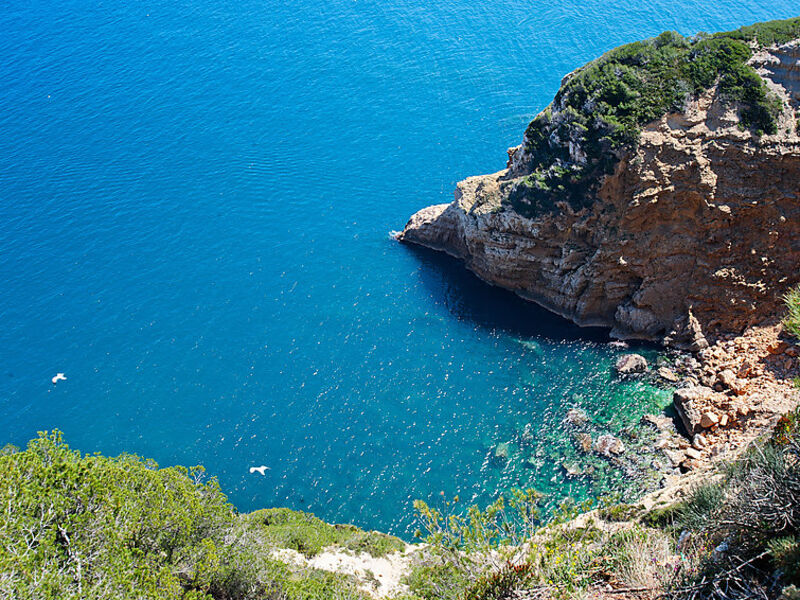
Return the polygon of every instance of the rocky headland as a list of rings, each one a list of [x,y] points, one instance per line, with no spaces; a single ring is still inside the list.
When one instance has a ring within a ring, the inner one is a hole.
[[[687,441],[661,442],[672,463],[691,470],[746,444],[800,401],[794,381],[800,374],[797,346],[782,332],[783,296],[800,281],[800,30],[792,20],[750,28],[687,40],[674,33],[617,49],[565,76],[553,102],[531,122],[520,145],[509,149],[506,168],[494,174],[470,177],[456,185],[454,202],[424,208],[412,216],[396,239],[449,253],[487,283],[505,288],[579,324],[610,327],[613,338],[650,340],[687,352],[672,369],[660,369],[665,379],[676,386],[675,405]],[[710,62],[716,71],[699,76]]]

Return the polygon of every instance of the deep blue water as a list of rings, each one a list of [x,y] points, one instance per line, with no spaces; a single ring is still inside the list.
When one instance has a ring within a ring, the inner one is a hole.
[[[323,518],[407,533],[412,498],[436,499],[441,491],[484,502],[509,485],[534,485],[556,497],[593,494],[617,478],[568,480],[555,460],[564,410],[575,403],[589,408],[599,426],[618,431],[668,398],[642,383],[618,383],[609,372],[615,354],[603,332],[578,330],[552,315],[481,283],[447,258],[398,245],[387,235],[421,206],[450,200],[457,179],[503,168],[506,147],[517,144],[528,121],[549,102],[563,75],[611,47],[672,29],[687,33],[729,29],[761,20],[796,16],[796,0],[628,0],[449,2],[345,0],[242,0],[51,2],[10,0],[0,12],[0,441],[23,444],[41,429],[61,428],[70,444],[84,451],[137,452],[167,464],[205,464],[240,510],[279,505],[314,511]],[[489,459],[495,443],[512,440],[512,459],[506,464]],[[535,441],[525,448],[515,442],[524,424],[532,422]],[[248,474],[249,465],[270,466],[265,477]],[[49,379],[60,370],[69,378],[53,387]],[[520,465],[527,455],[537,458],[535,469]]]

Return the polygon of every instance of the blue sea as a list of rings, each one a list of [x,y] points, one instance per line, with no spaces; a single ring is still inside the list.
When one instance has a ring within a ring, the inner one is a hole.
[[[643,412],[663,409],[671,394],[644,381],[617,381],[610,366],[621,351],[608,345],[607,331],[582,329],[480,281],[445,256],[400,245],[389,237],[421,206],[449,201],[458,179],[503,168],[506,148],[519,143],[528,121],[551,100],[563,75],[616,45],[674,29],[686,35],[797,15],[796,0],[628,0],[476,1],[275,0],[8,1],[0,13],[0,442],[23,445],[40,430],[60,428],[70,445],[85,452],[135,452],[164,464],[205,465],[240,511],[281,505],[406,536],[414,527],[410,502],[453,496],[484,504],[511,486],[539,488],[552,501],[593,496],[631,483],[612,464],[577,479],[567,477],[560,456],[576,452],[561,421],[570,406],[586,408],[597,431],[629,432]],[[506,442],[509,460],[494,457]],[[264,477],[248,469],[268,465]],[[58,371],[68,380],[51,384]]]

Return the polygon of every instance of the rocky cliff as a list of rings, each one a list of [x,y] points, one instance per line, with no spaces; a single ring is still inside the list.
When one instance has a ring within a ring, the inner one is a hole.
[[[783,35],[760,44],[758,34],[734,32],[735,36],[686,41],[675,33],[620,49],[565,77],[553,103],[531,123],[520,147],[510,149],[506,170],[460,181],[452,203],[425,208],[412,216],[397,239],[441,250],[458,258],[482,279],[512,291],[582,325],[610,326],[615,337],[650,339],[701,349],[724,333],[737,333],[778,313],[783,295],[800,277],[800,40],[786,41],[786,23],[800,28],[800,19],[781,23]],[[724,57],[739,52],[742,62],[721,67],[712,77],[695,65],[724,42]],[[664,77],[664,69],[647,71],[654,55],[666,65],[690,64],[691,72],[678,65]],[[608,91],[614,77],[630,82],[625,89]],[[657,99],[645,104],[646,93]]]

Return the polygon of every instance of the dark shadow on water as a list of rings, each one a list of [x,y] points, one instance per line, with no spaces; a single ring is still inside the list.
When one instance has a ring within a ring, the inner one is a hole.
[[[481,328],[502,332],[515,337],[541,337],[556,341],[589,341],[601,343],[610,342],[609,329],[596,327],[581,327],[531,302],[524,300],[512,292],[485,283],[470,271],[459,261],[444,253],[413,245],[403,245],[421,262],[420,279],[436,300],[441,301],[453,316],[460,320],[472,321]]]

